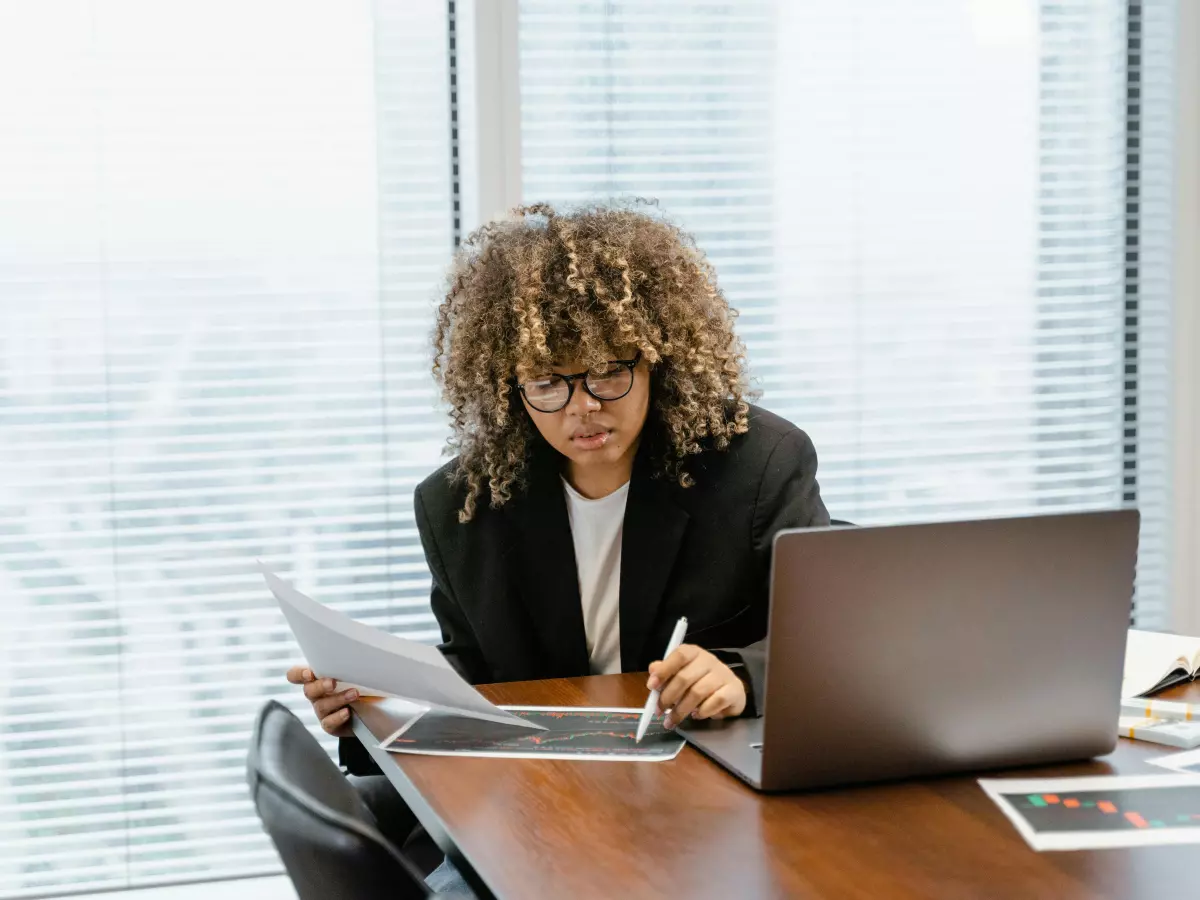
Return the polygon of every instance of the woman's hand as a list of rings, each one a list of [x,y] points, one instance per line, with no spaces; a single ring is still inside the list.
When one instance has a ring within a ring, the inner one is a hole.
[[[337,693],[335,680],[331,679],[318,679],[310,669],[304,666],[294,666],[288,670],[286,678],[290,683],[304,686],[304,694],[310,702],[323,730],[330,735],[337,737],[348,737],[352,735],[349,704],[358,699],[358,693],[353,688]]]
[[[664,720],[664,727],[671,729],[690,715],[696,719],[712,718],[717,719],[740,715],[745,708],[747,698],[744,684],[734,672],[710,652],[695,645],[680,645],[666,660],[653,662],[649,668],[648,690],[660,690],[659,711],[669,713]]]

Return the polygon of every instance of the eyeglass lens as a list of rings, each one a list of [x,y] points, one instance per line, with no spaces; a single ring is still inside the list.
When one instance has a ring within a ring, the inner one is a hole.
[[[566,405],[570,396],[570,388],[567,380],[558,375],[551,375],[544,378],[534,380],[524,383],[523,387],[526,398],[531,405],[540,410],[547,411],[555,411]],[[632,387],[633,374],[630,368],[624,365],[611,365],[601,370],[588,372],[585,380],[587,387],[593,395],[602,400],[614,400],[623,397]]]

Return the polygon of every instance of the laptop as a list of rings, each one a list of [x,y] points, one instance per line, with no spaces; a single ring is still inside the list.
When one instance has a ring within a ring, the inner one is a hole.
[[[1138,535],[1138,512],[1126,510],[879,527],[840,527],[782,531],[774,538],[763,718],[688,723],[679,729],[690,743],[758,790],[770,791],[817,788],[972,770],[983,770],[1085,759],[1111,752],[1115,746],[1125,643],[1130,622]]]

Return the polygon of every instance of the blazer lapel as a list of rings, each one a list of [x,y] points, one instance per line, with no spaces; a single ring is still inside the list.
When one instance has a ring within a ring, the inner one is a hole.
[[[510,537],[515,544],[514,551],[522,563],[517,573],[518,590],[529,612],[540,643],[544,665],[536,667],[548,677],[566,677],[589,674],[589,664],[574,549],[556,452],[547,446],[534,448],[527,471],[528,486],[524,496],[514,497],[506,507],[514,527]]]
[[[657,617],[669,577],[689,520],[689,514],[675,503],[665,479],[652,477],[648,454],[644,452],[637,457],[631,481],[623,528],[620,587],[620,635],[622,668],[627,671],[645,668],[664,648],[648,648],[647,644]]]

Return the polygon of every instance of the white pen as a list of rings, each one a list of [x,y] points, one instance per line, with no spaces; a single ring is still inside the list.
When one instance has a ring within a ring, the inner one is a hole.
[[[635,742],[640,742],[644,735],[657,709],[660,694],[659,690],[651,690],[638,725]],[[667,659],[682,643],[687,627],[687,617],[682,617],[678,620],[662,659]]]

